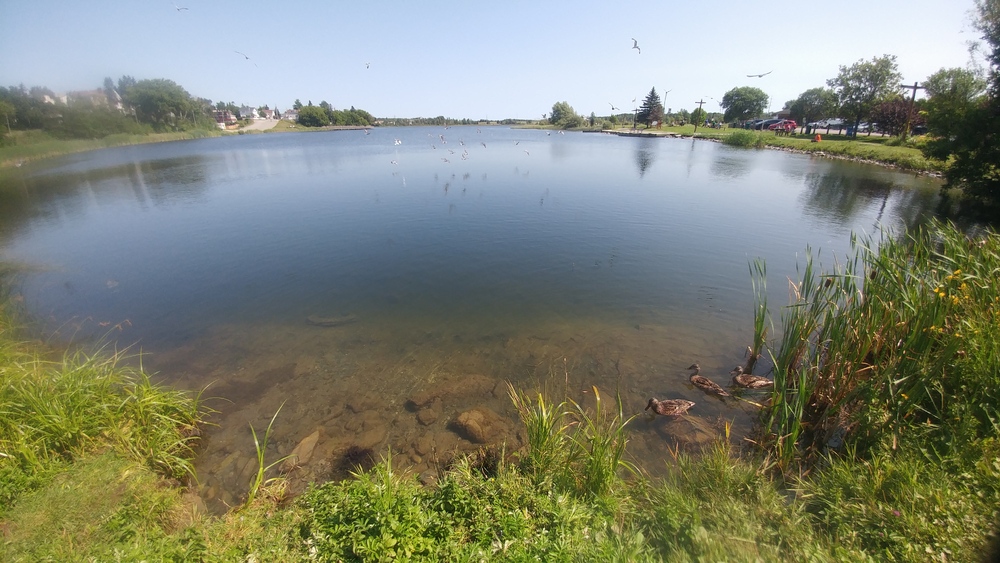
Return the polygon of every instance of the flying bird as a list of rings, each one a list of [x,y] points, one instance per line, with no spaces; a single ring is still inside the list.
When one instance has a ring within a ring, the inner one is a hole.
[[[370,68],[370,62],[366,62],[366,69],[369,68]]]
[[[631,48],[638,50],[639,52],[639,54],[641,54],[641,50],[637,43],[636,39],[632,38],[633,42],[633,47]]]
[[[180,11],[189,10],[189,8],[185,7],[181,7],[174,4],[175,9],[179,12]]]
[[[525,149],[524,151],[526,155],[530,156],[530,152],[529,151]]]
[[[773,72],[773,70],[765,73],[759,74],[748,74],[747,77],[755,77],[760,78],[769,74],[772,72]]]
[[[251,62],[255,65],[254,66],[258,68],[255,62],[253,62],[249,56],[242,52],[238,51],[233,51],[236,53],[245,57],[246,60]]]
[[[614,104],[609,102],[610,107],[611,105],[611,110],[614,111],[619,111],[619,108],[618,108],[613,105]]]

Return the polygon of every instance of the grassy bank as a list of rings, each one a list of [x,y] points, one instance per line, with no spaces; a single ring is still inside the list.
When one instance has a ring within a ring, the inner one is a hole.
[[[196,398],[153,385],[143,372],[122,366],[108,350],[94,355],[67,354],[51,360],[39,345],[21,342],[10,308],[17,300],[8,296],[0,316],[0,377],[4,377],[0,417],[0,559],[9,561],[64,560],[289,561],[447,560],[678,561],[977,561],[997,520],[1000,503],[1000,333],[1000,290],[991,282],[1000,268],[1000,237],[990,234],[969,238],[947,225],[935,224],[908,237],[856,242],[857,253],[837,269],[821,272],[809,261],[792,287],[793,303],[781,309],[783,332],[774,335],[768,307],[759,290],[753,347],[761,354],[755,371],[772,375],[777,383],[752,444],[736,442],[726,433],[700,454],[663,451],[670,474],[664,479],[648,479],[630,461],[627,443],[633,416],[614,397],[595,389],[585,405],[510,389],[528,446],[515,453],[496,446],[440,466],[436,483],[422,485],[386,452],[383,461],[343,482],[316,485],[300,497],[287,499],[281,479],[265,482],[253,501],[219,518],[206,515],[199,500],[185,489],[200,410]],[[761,289],[765,270],[759,262],[752,281]]]
[[[779,137],[772,131],[753,131],[738,129],[715,129],[699,127],[696,133],[692,125],[645,130],[640,128],[639,133],[662,136],[676,135],[718,140],[734,146],[753,148],[763,148],[768,147],[810,153],[821,153],[826,156],[867,162],[925,173],[938,173],[943,171],[945,163],[925,158],[920,149],[921,140],[911,140],[904,146],[898,146],[898,138],[860,135],[854,138],[836,134],[828,135],[823,134],[820,142],[813,142],[813,135],[799,134]],[[629,132],[629,129],[618,129],[617,132]]]
[[[0,147],[0,168],[16,165],[20,163],[56,156],[112,147],[203,138],[220,136],[224,133],[220,130],[198,130],[168,133],[159,133],[138,135],[122,134],[110,135],[100,139],[58,139],[42,131],[17,131],[12,134],[7,145]]]

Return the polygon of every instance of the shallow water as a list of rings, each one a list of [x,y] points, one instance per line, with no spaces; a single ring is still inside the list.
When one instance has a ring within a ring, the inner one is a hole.
[[[619,390],[629,414],[640,412],[650,396],[684,398],[697,402],[687,418],[636,419],[629,452],[653,472],[665,464],[667,448],[705,443],[731,420],[737,436],[748,431],[754,409],[750,402],[709,397],[688,383],[686,367],[694,362],[721,384],[751,338],[753,304],[748,263],[756,257],[767,259],[771,307],[787,302],[787,283],[809,244],[827,265],[849,250],[850,233],[913,227],[936,205],[937,182],[882,168],[781,152],[734,149],[713,142],[471,127],[451,127],[240,136],[105,150],[23,167],[0,199],[0,247],[3,257],[32,267],[22,286],[26,305],[46,333],[77,342],[105,337],[144,353],[143,364],[162,380],[187,389],[203,389],[215,410],[198,462],[203,494],[217,505],[236,502],[256,466],[249,424],[261,431],[282,404],[268,453],[275,459],[318,430],[320,435],[310,460],[292,476],[295,483],[344,474],[343,454],[353,446],[382,454],[390,448],[399,462],[426,473],[451,451],[478,448],[465,420],[476,419],[485,437],[520,440],[505,382],[588,403],[595,386],[609,399]],[[354,322],[328,327],[308,323],[307,317],[346,317]]]

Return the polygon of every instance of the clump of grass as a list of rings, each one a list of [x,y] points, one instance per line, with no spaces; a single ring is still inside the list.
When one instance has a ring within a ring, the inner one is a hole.
[[[264,479],[267,472],[290,457],[290,455],[284,456],[266,465],[265,454],[267,445],[269,441],[273,425],[284,403],[282,403],[271,418],[262,439],[259,439],[257,433],[251,423],[250,428],[253,439],[257,461],[257,471],[254,475],[249,488],[246,499],[243,504],[243,507],[251,505],[254,501],[261,488],[270,485],[275,482],[278,478]]]
[[[48,359],[40,344],[20,340],[21,329],[17,324],[17,301],[11,297],[12,278],[4,276],[0,281],[5,300],[0,302],[0,500],[10,507],[20,495],[43,486],[54,472],[76,459],[109,447],[163,475],[174,478],[193,476],[193,448],[199,436],[198,426],[205,413],[199,403],[199,397],[153,384],[141,367],[126,365],[126,352],[104,348],[89,354],[79,350],[67,352],[59,359]]]
[[[748,148],[764,148],[767,144],[762,133],[752,131],[743,129],[734,129],[722,138],[722,142],[727,145],[732,146]]]
[[[35,355],[0,370],[0,449],[4,452],[6,461],[26,467],[39,468],[52,460],[63,459],[69,460],[106,445],[111,445],[165,475],[179,477],[194,474],[190,462],[193,446],[198,436],[197,425],[202,414],[197,399],[183,392],[154,385],[144,371],[123,364],[126,355],[119,351],[100,350],[92,355],[79,351],[67,353],[61,361],[49,362]]]
[[[622,400],[618,397],[614,407],[609,408],[604,402],[597,387],[593,387],[594,409],[589,410],[572,400],[553,406],[539,393],[534,403],[508,383],[510,396],[527,430],[528,450],[524,468],[541,482],[593,498],[600,498],[607,495],[620,478],[620,470],[636,473],[635,467],[623,458],[628,440],[626,427],[634,416],[625,417]]]

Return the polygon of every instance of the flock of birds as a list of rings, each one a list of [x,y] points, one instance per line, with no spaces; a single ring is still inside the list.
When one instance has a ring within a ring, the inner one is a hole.
[[[470,155],[469,150],[464,148],[460,156],[462,160],[468,160]],[[447,145],[448,142],[443,134],[438,134],[440,145]],[[394,146],[402,145],[403,141],[398,138],[394,138],[393,141]],[[480,141],[480,145],[486,150],[488,146],[485,141]],[[446,148],[449,154],[453,155],[457,154],[455,150]],[[441,157],[441,161],[447,163],[451,162],[449,158],[445,157]],[[399,165],[398,161],[394,159],[390,161],[390,165]],[[459,146],[465,147],[464,140],[458,139]],[[430,145],[432,149],[437,150],[437,144],[431,143]],[[526,149],[522,150],[528,157],[531,153]],[[514,144],[515,146],[519,145],[520,141],[515,139]],[[370,134],[367,128],[363,130],[366,135]],[[482,133],[481,128],[476,128],[477,133]],[[563,130],[558,133],[564,134]],[[549,136],[552,133],[548,132]]]
[[[673,417],[683,415],[697,403],[684,399],[667,399],[659,400],[655,398],[650,398],[644,410],[650,410],[655,414]],[[744,373],[743,366],[738,366],[730,372],[734,386],[746,389],[760,389],[773,386],[773,380],[760,376]],[[723,397],[732,396],[723,387],[710,379],[700,374],[701,367],[696,363],[686,368],[693,371],[689,379],[693,385],[707,393]]]

